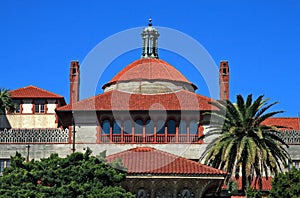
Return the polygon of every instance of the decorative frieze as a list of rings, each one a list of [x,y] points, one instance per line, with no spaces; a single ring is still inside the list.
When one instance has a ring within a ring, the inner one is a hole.
[[[299,131],[293,130],[284,130],[286,131],[282,131],[282,133],[279,133],[278,136],[284,140],[287,144],[300,144],[300,129]]]
[[[67,129],[64,130],[59,128],[40,128],[38,129],[5,129],[1,131],[0,132],[0,143],[68,143],[69,141],[69,130]]]

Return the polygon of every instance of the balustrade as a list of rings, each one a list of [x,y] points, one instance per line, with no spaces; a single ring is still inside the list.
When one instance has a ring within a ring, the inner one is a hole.
[[[0,132],[0,143],[68,143],[69,141],[69,130],[67,129],[64,130],[59,128],[48,128],[50,129],[44,128],[46,129],[5,129],[1,131]]]

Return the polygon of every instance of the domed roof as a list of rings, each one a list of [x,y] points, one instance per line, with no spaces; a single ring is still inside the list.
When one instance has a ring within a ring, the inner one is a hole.
[[[104,88],[113,84],[117,84],[118,82],[141,81],[145,80],[146,81],[170,81],[190,84],[191,85],[196,89],[198,88],[192,83],[186,79],[184,75],[183,75],[175,68],[168,63],[162,60],[153,58],[143,58],[136,61],[135,61],[127,66],[116,75],[112,78],[112,80],[105,84],[103,87]]]

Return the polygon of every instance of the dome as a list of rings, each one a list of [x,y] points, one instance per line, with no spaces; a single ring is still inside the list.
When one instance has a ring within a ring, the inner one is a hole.
[[[158,58],[158,40],[159,34],[157,30],[152,25],[152,20],[150,17],[148,25],[141,33],[142,39],[142,54],[141,59],[135,61],[127,66],[116,75],[107,83],[103,86],[104,92],[115,90],[136,94],[151,94],[170,93],[183,90],[194,92],[197,88],[194,84],[190,82],[175,68],[168,63]]]
[[[142,58],[132,63],[127,66],[116,75],[107,83],[103,87],[104,91],[114,90],[116,89],[122,91],[137,93],[143,93],[147,94],[156,93],[165,93],[172,92],[180,90],[188,90],[194,92],[197,88],[194,84],[190,82],[175,68],[168,63],[162,60],[154,58]]]

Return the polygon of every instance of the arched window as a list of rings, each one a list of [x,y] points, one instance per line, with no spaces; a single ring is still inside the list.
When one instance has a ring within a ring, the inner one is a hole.
[[[178,193],[178,197],[190,198],[194,198],[195,197],[194,193],[189,189],[185,188],[183,189]]]
[[[155,133],[160,134],[165,134],[165,122],[162,120],[158,120],[157,123],[156,130],[157,132]]]
[[[142,188],[138,190],[136,194],[136,198],[150,198],[151,196],[150,191],[143,188]]]
[[[121,133],[121,122],[117,120],[116,119],[113,123],[113,126],[112,133],[116,135],[120,135]]]
[[[108,120],[103,120],[102,125],[102,134],[110,134],[110,121]]]
[[[132,124],[131,120],[126,120],[124,123],[124,134],[132,134]]]
[[[155,194],[155,197],[158,198],[165,198],[165,197],[169,198],[173,198],[172,191],[171,189],[163,187],[163,188],[158,189]]]
[[[190,123],[190,134],[193,135],[197,135],[198,133],[198,125],[196,121],[194,120],[193,119]]]
[[[143,133],[143,121],[139,119],[135,121],[135,126],[134,133],[137,135],[142,135]]]
[[[167,123],[167,128],[168,134],[176,134],[176,122],[173,120],[169,120]]]
[[[186,121],[182,120],[181,119],[179,126],[179,134],[187,134],[187,128]]]
[[[146,128],[145,126],[146,131],[146,135],[153,135],[154,133],[154,124],[152,120],[147,120],[146,123]]]

